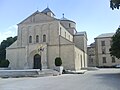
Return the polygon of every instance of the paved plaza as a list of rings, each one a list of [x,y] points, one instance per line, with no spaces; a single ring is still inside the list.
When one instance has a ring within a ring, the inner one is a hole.
[[[30,77],[14,78],[0,78],[0,90],[120,90],[120,69],[99,69],[101,70],[93,71],[88,71],[84,74],[66,74],[58,76],[54,76],[40,77]]]

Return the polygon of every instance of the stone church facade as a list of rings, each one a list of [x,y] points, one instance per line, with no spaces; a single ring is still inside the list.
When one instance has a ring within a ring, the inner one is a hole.
[[[10,46],[6,49],[6,60],[7,58],[10,62],[9,68],[10,66],[12,70],[13,69],[27,69],[40,68],[45,69],[49,68],[52,69],[55,67],[54,62],[56,57],[61,57],[63,65],[65,69],[75,70],[79,70],[82,68],[87,67],[87,37],[86,32],[77,32],[76,28],[76,24],[74,21],[66,19],[63,15],[63,18],[61,19],[56,19],[54,13],[48,8],[47,8],[41,12],[37,11],[24,20],[18,24],[18,36],[16,41]]]

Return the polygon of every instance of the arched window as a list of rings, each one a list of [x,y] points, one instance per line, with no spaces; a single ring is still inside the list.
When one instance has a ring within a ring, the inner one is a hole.
[[[71,24],[69,22],[69,27],[71,27]]]
[[[36,35],[36,43],[40,42],[39,41],[39,37],[40,36]]]
[[[43,42],[46,42],[46,35],[44,33],[43,38]]]
[[[29,43],[32,43],[32,36],[29,36]]]
[[[66,31],[65,33],[65,39],[66,37]]]
[[[69,36],[69,41],[70,39],[70,34]]]

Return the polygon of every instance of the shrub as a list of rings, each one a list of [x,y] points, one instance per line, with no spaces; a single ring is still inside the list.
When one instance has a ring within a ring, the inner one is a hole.
[[[55,60],[55,66],[61,66],[62,65],[62,61],[60,57],[56,57]]]
[[[8,67],[10,62],[7,60],[0,60],[0,67]]]

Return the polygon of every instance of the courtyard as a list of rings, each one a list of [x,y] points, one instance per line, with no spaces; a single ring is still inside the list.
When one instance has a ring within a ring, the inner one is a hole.
[[[93,71],[88,71],[84,74],[64,74],[59,76],[55,76],[39,77],[30,77],[14,78],[0,78],[0,90],[120,90],[120,69],[99,69],[101,70]]]

